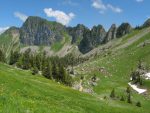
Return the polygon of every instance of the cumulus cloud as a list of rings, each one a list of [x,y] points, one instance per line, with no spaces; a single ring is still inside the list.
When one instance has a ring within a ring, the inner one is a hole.
[[[103,0],[93,0],[92,6],[97,9],[106,10],[107,9],[105,5],[102,1]]]
[[[16,12],[14,13],[15,17],[19,18],[20,20],[24,22],[28,17],[28,16],[24,14],[19,12]]]
[[[138,3],[145,1],[143,0],[136,0],[136,2],[140,2]]]
[[[106,6],[114,12],[119,13],[123,12],[121,11],[123,10],[118,7],[115,7],[110,4],[109,4]]]
[[[7,30],[8,29],[10,28],[8,27],[0,27],[0,34],[1,34]]]
[[[75,14],[73,13],[66,14],[65,12],[58,10],[54,10],[51,8],[45,8],[44,10],[45,14],[49,17],[54,17],[55,18],[57,22],[62,23],[64,25],[68,25],[71,20],[75,17]]]
[[[102,0],[93,0],[92,4],[92,8],[93,7],[97,9],[98,9],[101,14],[104,14],[106,10],[110,10],[116,13],[121,13],[123,10],[121,8],[114,6],[110,4],[104,4]]]

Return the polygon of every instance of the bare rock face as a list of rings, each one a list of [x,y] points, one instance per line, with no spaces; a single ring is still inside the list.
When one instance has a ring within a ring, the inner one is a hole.
[[[78,24],[77,26],[73,27],[69,27],[67,28],[68,34],[72,36],[72,44],[76,43],[77,44],[81,43],[80,42],[83,38],[83,34],[86,29],[89,29],[87,27],[82,24]]]
[[[88,52],[99,45],[102,44],[105,37],[106,36],[106,32],[102,25],[97,25],[99,26],[94,26],[91,30],[87,29],[85,30],[83,34],[83,38],[79,45],[78,44],[79,50],[83,53],[87,53]]]
[[[102,25],[97,25],[99,26],[94,26],[91,31],[91,35],[93,43],[93,44],[95,47],[99,44],[103,43],[103,41],[106,35],[106,32]]]
[[[116,37],[118,38],[122,37],[122,36],[127,34],[131,32],[132,30],[132,28],[130,24],[128,23],[123,23],[118,27]]]
[[[113,24],[110,28],[108,32],[107,33],[106,38],[105,36],[104,43],[110,42],[109,41],[116,38],[117,28],[115,24]]]
[[[55,42],[59,41],[63,39],[63,35],[65,31],[65,27],[61,24],[56,22],[50,22],[46,20],[39,17],[29,17],[20,29],[20,39],[21,43],[22,43],[26,45],[50,45],[54,43]]]

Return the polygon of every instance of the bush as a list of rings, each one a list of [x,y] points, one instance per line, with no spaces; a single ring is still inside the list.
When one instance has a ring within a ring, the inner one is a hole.
[[[128,86],[126,90],[127,93],[131,93],[130,87]]]
[[[121,101],[125,101],[124,96],[121,96],[120,102]]]
[[[141,107],[141,104],[139,100],[136,104],[137,107]]]

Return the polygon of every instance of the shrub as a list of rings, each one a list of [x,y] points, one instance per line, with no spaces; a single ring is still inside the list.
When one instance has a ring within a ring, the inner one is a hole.
[[[137,107],[141,107],[141,104],[139,100],[136,104]]]

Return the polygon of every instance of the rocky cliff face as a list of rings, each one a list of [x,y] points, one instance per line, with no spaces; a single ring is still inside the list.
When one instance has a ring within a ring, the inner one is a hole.
[[[95,26],[91,29],[93,30],[86,29],[88,30],[85,30],[83,34],[83,38],[80,43],[78,47],[79,47],[79,50],[83,53],[87,53],[88,52],[99,45],[100,44],[102,44],[104,39],[106,35],[106,32],[102,25],[97,25],[99,26]]]
[[[126,34],[130,33],[132,30],[132,28],[130,24],[128,23],[123,23],[118,27],[116,37],[119,38]]]
[[[54,22],[50,22],[46,20],[39,17],[29,17],[20,29],[20,39],[21,43],[22,43],[26,45],[50,45],[54,43],[55,42],[59,41],[63,39],[63,33],[66,32],[64,26],[58,23]]]
[[[117,28],[115,24],[113,24],[110,28],[108,32],[107,33],[106,38],[105,36],[104,43],[110,42],[109,41],[116,38]]]
[[[71,35],[72,39],[72,44],[76,43],[77,44],[81,43],[80,42],[83,38],[83,32],[87,29],[89,29],[82,24],[79,24],[75,27],[68,27],[67,30],[69,35]]]

